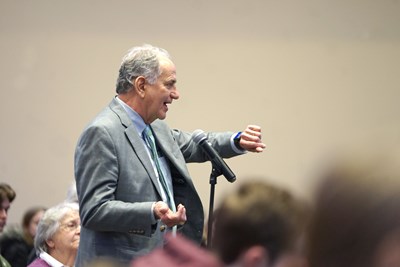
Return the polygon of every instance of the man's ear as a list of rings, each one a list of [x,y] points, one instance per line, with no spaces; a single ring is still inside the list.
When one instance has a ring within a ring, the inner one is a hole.
[[[134,82],[134,90],[136,90],[137,94],[142,98],[144,97],[145,93],[145,87],[146,81],[144,77],[142,76],[140,76],[136,78]]]
[[[245,251],[242,260],[243,258],[243,266],[246,267],[261,267],[270,266],[269,255],[268,251],[262,246],[257,245],[251,247]]]

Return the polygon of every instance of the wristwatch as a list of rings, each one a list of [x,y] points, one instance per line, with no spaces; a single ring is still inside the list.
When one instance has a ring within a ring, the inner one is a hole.
[[[238,149],[242,149],[242,147],[240,145],[240,141],[242,132],[238,132],[234,138],[233,139],[234,144]]]

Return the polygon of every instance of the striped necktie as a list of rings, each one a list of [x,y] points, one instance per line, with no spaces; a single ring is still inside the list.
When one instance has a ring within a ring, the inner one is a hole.
[[[168,205],[173,212],[176,212],[176,209],[173,197],[166,181],[164,175],[162,171],[156,146],[154,136],[153,136],[151,128],[147,125],[143,131],[143,136],[146,143],[150,149],[152,157],[153,160],[157,170],[160,183],[165,194],[167,198]]]

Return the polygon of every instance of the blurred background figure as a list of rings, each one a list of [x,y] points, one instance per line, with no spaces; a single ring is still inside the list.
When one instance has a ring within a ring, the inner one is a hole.
[[[305,257],[304,244],[305,233],[308,221],[309,212],[306,203],[296,198],[288,191],[268,183],[264,180],[250,180],[240,185],[237,191],[230,194],[222,201],[215,215],[212,243],[212,249],[226,266],[244,266],[248,267],[255,266],[307,266],[307,262]]]
[[[10,185],[4,183],[0,183],[0,233],[2,233],[5,226],[7,222],[8,211],[10,207],[11,202],[15,199],[16,195],[15,191],[12,189]],[[10,265],[6,259],[1,255],[1,250],[2,248],[0,246],[0,266],[3,267],[9,267]]]
[[[11,202],[15,199],[16,195],[15,191],[11,188],[11,186],[5,183],[0,183],[0,233],[3,232],[5,226],[7,222],[8,208],[9,210]]]
[[[309,245],[309,259],[311,267],[394,267],[400,266],[400,162],[397,155],[374,156],[369,153],[365,153],[361,156],[343,157],[339,160],[332,161],[331,166],[325,170],[321,176],[322,180],[317,188],[315,196],[315,212],[311,221]]]
[[[77,181],[73,180],[69,187],[67,191],[67,195],[65,201],[66,202],[71,202],[78,203],[78,198],[77,193],[76,182]]]
[[[64,202],[47,210],[44,214],[38,225],[37,232],[35,237],[34,244],[38,256],[39,257],[28,266],[32,267],[59,266],[74,266],[75,260],[80,239],[80,226],[79,209],[77,203],[70,203]]]
[[[223,267],[222,263],[211,253],[203,248],[199,247],[199,245],[179,234],[175,237],[168,233],[165,237],[166,244],[163,248],[159,248],[144,256],[138,258],[132,262],[131,267],[156,267],[160,266],[165,267]]]
[[[43,215],[45,208],[43,207],[32,207],[26,211],[22,219],[21,225],[16,224],[7,226],[4,231],[0,238],[0,246],[2,249],[2,256],[10,263],[12,267],[26,267],[28,263],[28,258],[30,254],[34,247],[33,243],[39,221]]]

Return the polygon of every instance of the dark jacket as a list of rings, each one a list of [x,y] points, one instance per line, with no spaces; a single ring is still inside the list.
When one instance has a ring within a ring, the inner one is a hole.
[[[34,246],[29,244],[24,240],[22,229],[14,227],[3,232],[0,238],[1,255],[9,262],[12,267],[26,267],[28,262],[28,257],[31,252]]]

